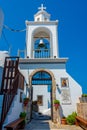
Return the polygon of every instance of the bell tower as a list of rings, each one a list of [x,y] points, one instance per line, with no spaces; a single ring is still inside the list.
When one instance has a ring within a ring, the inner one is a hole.
[[[34,21],[26,21],[26,57],[22,58],[19,59],[19,66],[21,71],[25,78],[25,86],[26,88],[26,83],[28,84],[27,86],[29,94],[29,100],[31,105],[27,105],[29,106],[29,117],[31,120],[32,110],[32,103],[33,101],[37,101],[39,110],[38,112],[40,112],[44,114],[45,115],[50,115],[51,118],[53,122],[58,122],[60,125],[60,117],[63,116],[67,116],[74,111],[76,111],[76,106],[77,100],[82,94],[81,86],[71,77],[68,73],[66,69],[66,65],[68,58],[62,57],[64,58],[59,57],[58,37],[58,20],[51,20],[50,14],[46,11],[46,7],[44,7],[42,3],[40,8],[39,6],[37,13],[34,16]],[[61,108],[62,112],[58,107],[56,110],[54,103],[55,98],[56,100],[57,98],[60,102]],[[26,94],[28,94],[27,91]]]
[[[50,18],[50,14],[46,12],[46,7],[43,6],[43,4],[40,5],[42,6],[38,8],[39,10],[34,16],[34,21],[26,21],[26,31],[27,29],[26,34],[26,56],[32,59],[33,58],[56,58],[54,57],[58,58],[59,57],[58,46],[58,33],[57,28],[58,24],[58,20],[54,21],[51,21]]]

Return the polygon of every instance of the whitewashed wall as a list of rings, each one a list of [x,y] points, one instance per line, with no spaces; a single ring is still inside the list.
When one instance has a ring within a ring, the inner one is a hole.
[[[53,51],[51,55],[53,56],[51,57],[57,56],[55,57],[59,57],[58,46],[58,40],[57,25],[58,21],[55,21],[55,22],[47,24],[45,23],[41,25],[42,24],[38,25],[40,24],[34,24],[34,22],[29,22],[30,24],[31,25],[27,25],[27,32],[26,36],[27,50],[27,56],[29,56],[29,58],[32,58],[32,54],[31,54],[33,50],[33,45],[32,44],[34,43],[33,34],[34,36],[34,31],[37,29],[41,28],[42,31],[44,29],[45,30],[44,33],[47,29],[49,32],[49,34],[53,34],[49,37],[51,37],[50,43],[51,45],[50,46],[52,50]],[[28,22],[29,21],[26,22],[27,24]]]
[[[9,56],[9,52],[7,51],[0,51],[0,66],[4,66],[5,57],[8,57]]]
[[[43,96],[43,105],[41,106],[39,106],[39,112],[45,113],[44,112],[44,111],[49,109],[48,102],[50,103],[50,92],[48,92],[48,85],[33,85],[33,101],[37,101],[37,94],[39,97],[39,95]]]
[[[10,109],[4,123],[4,126],[9,123],[19,118],[20,112],[24,111],[23,110],[23,105],[24,104],[20,103],[20,94],[21,90],[18,90],[17,94],[14,99],[14,101],[13,101]]]
[[[45,67],[48,71],[49,69],[52,73],[53,72],[55,79],[56,83],[58,86],[56,88],[56,98],[60,100],[61,105],[60,112],[65,116],[66,116],[70,114],[74,111],[76,111],[76,103],[78,102],[78,98],[80,97],[82,93],[82,89],[80,85],[67,73],[65,68],[65,64],[29,64],[31,65],[25,64],[27,65],[20,65],[20,68],[24,76],[25,76],[28,82],[29,78],[28,80],[29,76],[35,69],[42,68],[45,70]],[[62,91],[61,86],[61,78],[68,78],[69,82],[69,86],[70,98],[70,103],[64,104],[62,104],[62,100],[61,91]],[[41,91],[45,92],[46,90],[45,89],[41,90]]]
[[[0,51],[0,90],[1,88],[1,84],[2,80],[3,70],[5,58],[6,57],[10,56],[9,55],[8,51]]]

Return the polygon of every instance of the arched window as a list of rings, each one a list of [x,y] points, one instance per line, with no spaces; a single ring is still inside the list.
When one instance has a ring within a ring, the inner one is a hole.
[[[34,76],[33,74],[32,80],[32,84],[35,85],[37,84],[42,85],[51,85],[52,83],[52,79],[50,75],[46,72],[44,71],[39,71],[41,72],[37,72]]]

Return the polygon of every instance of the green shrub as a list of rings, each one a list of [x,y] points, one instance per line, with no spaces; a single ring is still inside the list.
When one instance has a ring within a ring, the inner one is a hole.
[[[20,114],[20,118],[25,118],[26,116],[26,112],[21,112]]]
[[[87,97],[87,94],[82,94],[82,97]]]
[[[67,120],[67,124],[72,125],[75,123],[75,120],[73,116],[71,115],[70,115],[65,119]]]
[[[60,101],[56,99],[54,100],[54,104],[60,104]]]
[[[76,112],[72,112],[72,115],[75,119],[77,115],[77,113]]]
[[[67,119],[66,117],[67,123],[67,124],[72,125],[74,125],[76,120],[77,113],[75,112],[74,112],[70,115],[68,115]]]

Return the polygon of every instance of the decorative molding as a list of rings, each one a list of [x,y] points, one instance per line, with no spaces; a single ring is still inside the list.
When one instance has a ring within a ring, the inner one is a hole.
[[[27,59],[21,59],[20,57],[19,62],[19,64],[28,64],[35,63],[33,64],[42,63],[40,64],[45,63],[45,64],[48,63],[54,63],[52,64],[59,63],[66,63],[68,59],[69,58],[56,58],[52,59],[48,58],[37,58],[31,59],[25,58]]]

